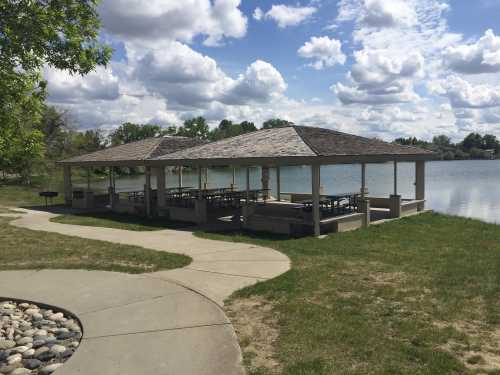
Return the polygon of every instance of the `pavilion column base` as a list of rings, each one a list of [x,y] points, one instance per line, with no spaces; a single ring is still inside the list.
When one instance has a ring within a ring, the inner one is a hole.
[[[243,217],[243,223],[246,224],[248,223],[248,219],[255,213],[256,208],[254,205],[250,204],[246,205],[243,205],[241,209],[242,219]]]
[[[402,199],[401,195],[391,195],[389,201],[390,217],[393,218],[400,218],[401,216],[401,207]]]
[[[206,200],[196,200],[195,203],[195,213],[197,224],[206,224],[208,221],[208,209]]]
[[[362,222],[362,226],[363,228],[367,228],[370,224],[371,219],[370,216],[370,200],[366,198],[362,199],[360,208],[362,215],[363,213]]]
[[[425,210],[425,200],[424,200],[420,202],[419,202],[417,206],[417,211],[420,212]]]
[[[114,210],[118,201],[118,196],[115,192],[115,190],[113,187],[109,187],[108,190],[109,198],[109,202],[111,210]]]

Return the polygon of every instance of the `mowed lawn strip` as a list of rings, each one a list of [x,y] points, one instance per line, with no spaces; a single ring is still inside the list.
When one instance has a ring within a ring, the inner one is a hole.
[[[104,227],[129,230],[134,231],[152,231],[166,229],[182,229],[190,226],[189,224],[173,222],[160,218],[151,218],[151,219],[138,215],[133,215],[121,214],[110,212],[101,212],[99,213],[69,214],[56,217],[50,220],[58,223],[78,225],[100,227]]]
[[[288,255],[292,260],[292,270],[277,278],[236,292],[227,305],[238,332],[238,321],[250,326],[253,316],[272,323],[279,334],[274,346],[274,358],[280,365],[272,367],[252,360],[259,357],[251,340],[259,340],[258,334],[240,338],[250,374],[270,374],[276,371],[289,375],[356,374],[456,374],[481,373],[500,374],[500,227],[478,221],[429,213],[352,232],[332,235],[324,239],[309,238],[295,239],[237,233],[217,234],[197,233],[200,237],[257,244],[274,248]],[[255,304],[254,312],[241,317],[237,307],[256,301],[266,301],[264,305]],[[240,331],[253,332],[247,328]]]
[[[139,247],[85,239],[53,233],[36,231],[15,227],[8,224],[9,218],[0,218],[0,270],[33,269],[77,269],[100,270],[133,273],[141,273],[172,269],[186,266],[192,260],[187,256],[151,250]]]
[[[41,206],[45,204],[45,199],[39,196],[39,192],[44,189],[38,186],[17,185],[11,184],[13,185],[0,185],[0,206],[14,207],[31,206]],[[59,193],[59,196],[52,199],[52,203],[57,204],[63,203],[63,198]]]

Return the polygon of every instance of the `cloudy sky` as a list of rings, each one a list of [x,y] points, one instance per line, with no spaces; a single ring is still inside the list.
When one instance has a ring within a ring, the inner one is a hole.
[[[457,140],[472,131],[500,133],[500,0],[308,0],[296,1],[260,0],[103,0],[99,10],[102,21],[101,38],[114,48],[113,59],[107,68],[100,68],[85,77],[73,76],[47,68],[44,74],[49,83],[50,103],[69,111],[81,129],[98,128],[109,130],[126,121],[167,125],[180,123],[187,118],[203,115],[215,126],[223,118],[239,121],[248,120],[259,124],[272,117],[280,117],[300,124],[327,127],[367,136],[375,136],[389,140],[401,136],[416,136],[427,140],[438,134],[446,134]]]

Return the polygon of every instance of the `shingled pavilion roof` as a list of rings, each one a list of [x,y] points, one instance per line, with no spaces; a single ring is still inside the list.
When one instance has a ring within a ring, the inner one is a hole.
[[[436,158],[433,152],[415,147],[395,144],[349,134],[333,130],[315,127],[293,126],[261,130],[186,149],[158,157],[150,163],[170,165],[255,165],[294,165],[320,163],[347,163],[370,162],[430,160]]]
[[[176,136],[162,136],[164,137],[149,138],[142,140],[112,147],[86,154],[59,161],[58,164],[81,166],[128,166],[145,165],[144,161],[150,159],[156,158],[163,155],[206,143],[206,142],[196,138],[192,138]]]

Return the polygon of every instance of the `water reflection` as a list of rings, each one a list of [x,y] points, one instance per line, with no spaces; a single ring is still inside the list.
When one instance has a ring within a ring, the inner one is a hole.
[[[437,211],[462,216],[477,218],[490,222],[500,222],[500,159],[491,161],[428,162],[426,172],[426,188],[427,206]],[[322,167],[321,180],[324,191],[329,194],[358,191],[361,183],[361,165],[336,165]],[[367,168],[367,185],[371,195],[387,196],[393,192],[393,167],[391,163],[385,164],[370,164]],[[310,192],[310,167],[283,167],[281,171],[281,188],[283,192]],[[400,163],[398,170],[398,191],[405,197],[414,197],[415,163]],[[209,171],[209,187],[230,186],[233,172],[228,168],[216,168]],[[144,175],[117,179],[117,189],[121,191],[142,190],[144,183]],[[185,172],[183,178],[184,186],[197,186],[198,177],[196,171]],[[251,168],[251,188],[260,186],[260,168]],[[166,177],[168,187],[178,186],[178,175],[169,170]],[[236,184],[243,189],[245,185],[245,170],[236,169]],[[276,172],[271,170],[271,187],[276,194]],[[107,189],[107,182],[103,181],[94,185],[95,188]],[[152,177],[152,186],[156,188],[156,179]]]

